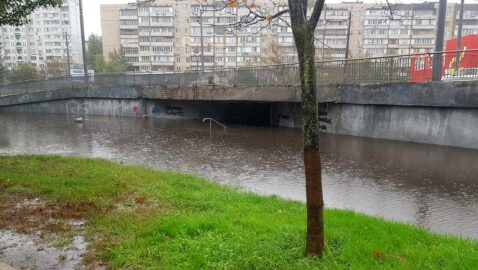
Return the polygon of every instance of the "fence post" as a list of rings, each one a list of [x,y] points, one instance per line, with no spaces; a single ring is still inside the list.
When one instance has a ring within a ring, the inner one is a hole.
[[[388,82],[392,82],[393,80],[393,69],[394,57],[391,57],[388,62]]]

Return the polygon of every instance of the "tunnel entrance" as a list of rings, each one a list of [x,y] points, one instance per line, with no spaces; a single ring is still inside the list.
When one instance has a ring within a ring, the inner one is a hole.
[[[225,121],[227,124],[240,125],[269,126],[270,126],[271,112],[271,104],[265,103],[228,103],[225,108]]]

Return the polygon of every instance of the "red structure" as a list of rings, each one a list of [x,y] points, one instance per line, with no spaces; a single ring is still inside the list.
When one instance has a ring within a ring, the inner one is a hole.
[[[452,39],[447,41],[445,51],[450,52],[443,55],[444,58],[442,72],[442,76],[449,77],[453,77],[457,75],[456,64],[456,58],[457,54],[451,51],[462,50],[469,50],[478,49],[478,35],[468,35],[462,37],[462,44],[461,48],[457,49],[457,39]],[[409,82],[429,82],[432,78],[432,60],[431,55],[427,54],[413,56],[411,59],[410,75]],[[460,57],[458,73],[461,78],[466,78],[467,75],[477,75],[478,71],[478,51],[474,52],[464,52],[460,53]]]

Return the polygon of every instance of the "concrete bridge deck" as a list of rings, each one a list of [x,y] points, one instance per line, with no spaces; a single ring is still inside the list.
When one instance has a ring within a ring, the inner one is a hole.
[[[77,86],[57,89],[32,89],[28,92],[23,91],[0,95],[0,106],[8,106],[77,98],[131,99],[146,99],[192,101],[254,102],[301,102],[301,89],[297,86],[224,86],[216,85],[194,86],[129,86],[82,84]],[[478,108],[478,81],[457,81],[453,82],[405,83],[370,84],[340,84],[320,85],[318,93],[319,103],[337,103],[371,105],[414,106],[448,107],[467,108]]]

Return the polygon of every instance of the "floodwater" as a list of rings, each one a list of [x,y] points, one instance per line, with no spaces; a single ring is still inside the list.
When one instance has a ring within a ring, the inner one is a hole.
[[[155,119],[99,117],[90,116],[86,122],[79,124],[74,122],[71,116],[62,115],[6,114],[0,114],[0,154],[8,155],[19,154],[57,154],[104,158],[157,168],[194,173],[225,184],[240,186],[262,194],[275,194],[288,199],[304,201],[305,197],[300,131],[288,129],[236,126],[226,129],[214,128],[210,137],[209,125],[194,121],[171,121]],[[324,171],[324,188],[326,207],[348,209],[417,225],[432,231],[478,239],[478,151],[465,149],[383,140],[323,134],[321,142]]]

